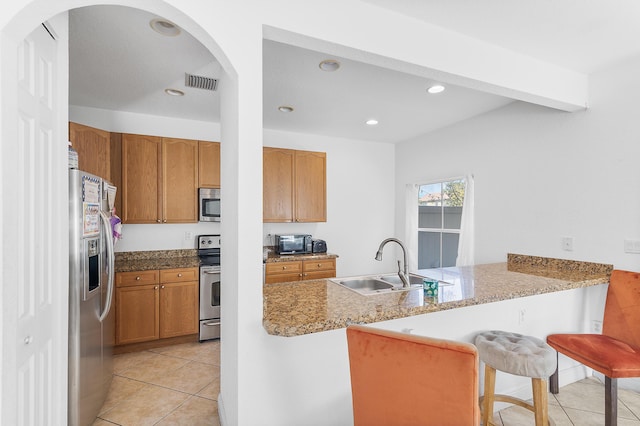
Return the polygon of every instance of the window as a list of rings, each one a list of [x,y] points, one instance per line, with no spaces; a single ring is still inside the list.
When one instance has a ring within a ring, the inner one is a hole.
[[[465,190],[465,179],[454,180],[420,185],[418,191],[418,269],[422,269],[455,266],[457,257],[460,238],[461,221]]]

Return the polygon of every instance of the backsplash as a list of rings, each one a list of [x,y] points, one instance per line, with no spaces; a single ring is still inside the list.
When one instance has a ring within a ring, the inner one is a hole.
[[[609,277],[614,266],[610,264],[597,263],[562,259],[507,253],[507,269],[511,271],[552,278],[561,277],[567,277],[567,274],[574,278],[578,278],[582,276],[591,276],[595,274]]]

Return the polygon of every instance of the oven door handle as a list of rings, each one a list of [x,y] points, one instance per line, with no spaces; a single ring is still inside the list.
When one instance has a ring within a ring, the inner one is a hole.
[[[207,322],[204,322],[203,325],[206,326],[219,326],[221,324],[220,321],[215,322],[211,321]]]
[[[204,274],[220,274],[220,271],[203,271]]]

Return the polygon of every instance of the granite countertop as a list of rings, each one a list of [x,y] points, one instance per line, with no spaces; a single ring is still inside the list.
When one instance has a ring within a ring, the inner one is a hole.
[[[327,279],[270,284],[263,286],[263,326],[269,334],[283,336],[295,336],[342,328],[352,323],[371,323],[456,308],[608,283],[613,265],[509,254],[507,262],[472,266],[419,270],[417,274],[442,281],[437,302],[424,296],[422,288],[403,291],[365,296],[343,287]]]
[[[298,254],[280,255],[270,251],[266,260],[265,259],[265,263],[288,262],[292,261],[305,260],[319,260],[337,258],[340,256],[330,253],[320,253],[302,254]]]
[[[146,251],[124,252],[116,253],[115,260],[115,272],[125,272],[149,270],[198,267],[200,263],[196,249],[187,249],[183,250],[168,250]]]

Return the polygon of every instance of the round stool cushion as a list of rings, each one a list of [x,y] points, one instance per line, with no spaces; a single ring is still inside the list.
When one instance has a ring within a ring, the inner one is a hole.
[[[555,372],[557,364],[557,357],[554,349],[540,339],[515,333],[495,330],[481,333],[476,336],[475,343],[478,350],[479,358],[488,365],[498,370],[516,375],[534,378],[547,378]]]

